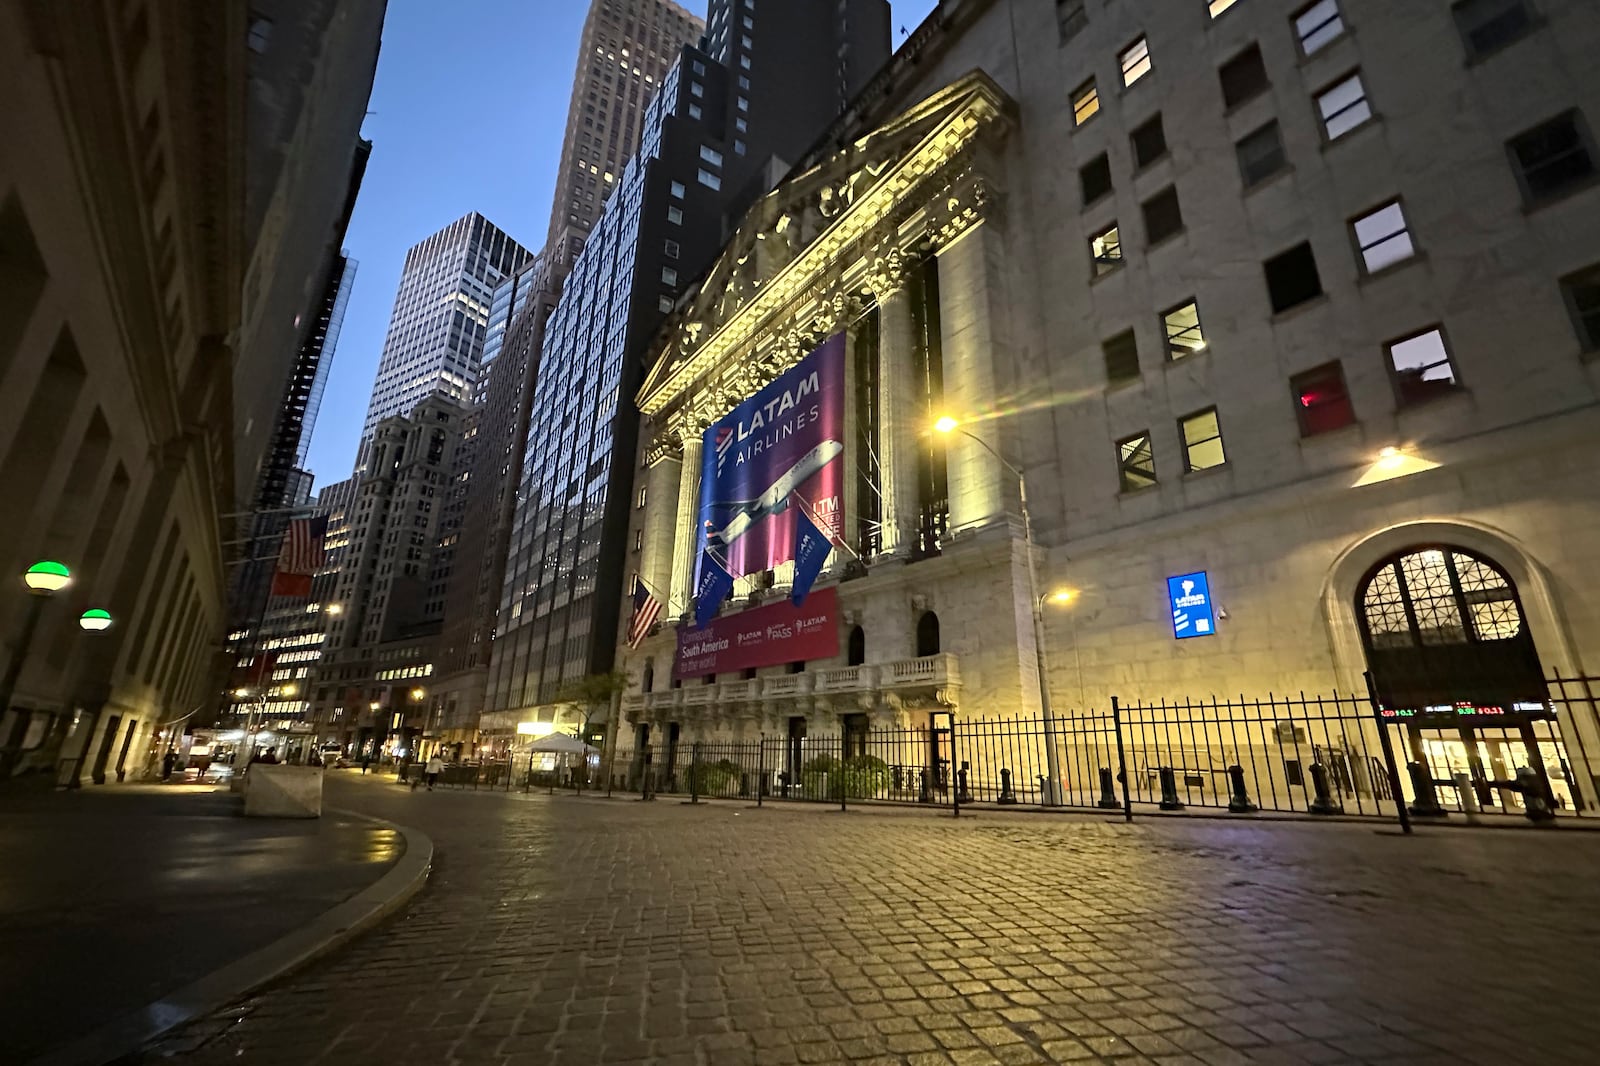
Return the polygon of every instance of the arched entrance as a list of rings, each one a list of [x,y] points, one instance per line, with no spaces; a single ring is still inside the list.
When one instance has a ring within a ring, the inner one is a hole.
[[[1548,798],[1570,807],[1582,801],[1549,702],[1544,672],[1515,582],[1503,567],[1487,556],[1450,543],[1411,546],[1386,556],[1367,571],[1357,588],[1354,606],[1366,659],[1383,713],[1389,722],[1404,729],[1412,765],[1413,814],[1438,814],[1441,810],[1434,790],[1442,787],[1457,806],[1511,809],[1522,805],[1511,787],[1520,766],[1535,771]]]
[[[922,614],[917,623],[916,640],[916,654],[918,658],[939,654],[941,650],[940,643],[940,627],[937,615],[931,611],[927,611]]]
[[[855,625],[849,633],[847,656],[847,665],[852,666],[865,664],[865,644],[864,629],[859,625]]]

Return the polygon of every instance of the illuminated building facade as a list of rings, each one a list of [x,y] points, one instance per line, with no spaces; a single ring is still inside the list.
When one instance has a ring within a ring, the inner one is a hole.
[[[969,719],[1036,713],[1038,667],[1015,467],[1026,475],[1041,593],[1064,593],[1044,609],[1049,684],[1058,708],[1106,708],[1111,700],[1364,689],[1369,668],[1386,706],[1451,699],[1509,706],[1542,690],[1542,674],[1600,671],[1600,604],[1583,592],[1600,563],[1600,489],[1591,458],[1600,451],[1600,160],[1589,132],[1600,119],[1600,81],[1580,48],[1593,21],[1583,4],[1517,4],[1455,6],[1129,0],[1110,4],[971,0],[939,7],[816,153],[745,216],[726,252],[676,314],[642,391],[644,486],[630,529],[631,565],[670,597],[667,619],[691,610],[705,431],[833,334],[847,337],[845,543],[832,558],[837,654],[674,680],[676,624],[621,657],[633,683],[623,707],[633,725],[682,738],[839,731],[847,714],[918,727],[942,709]],[[1592,798],[1596,736],[1571,744],[1586,722],[1562,722],[1575,788]],[[790,568],[742,577],[726,616],[778,597]]]

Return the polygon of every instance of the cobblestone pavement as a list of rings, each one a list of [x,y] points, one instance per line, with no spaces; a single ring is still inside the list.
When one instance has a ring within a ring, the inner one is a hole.
[[[114,785],[71,792],[7,792],[0,796],[0,1063],[16,1064],[126,1013],[139,1009],[292,931],[375,882],[404,849],[393,831],[361,820],[329,816],[317,821],[241,818],[239,797],[203,787]]]
[[[1090,817],[990,816],[953,821],[928,815],[656,802],[404,790],[359,779],[332,785],[335,801],[421,828],[437,842],[436,876],[400,918],[284,984],[177,1034],[132,1062],[541,1066],[585,1063],[724,1064],[854,1063],[1267,1062],[1541,1063],[1594,1061],[1600,1017],[1589,1005],[1600,975],[1600,909],[1596,909],[1600,835],[1430,829],[1410,839],[1371,826],[1148,819],[1131,827]]]

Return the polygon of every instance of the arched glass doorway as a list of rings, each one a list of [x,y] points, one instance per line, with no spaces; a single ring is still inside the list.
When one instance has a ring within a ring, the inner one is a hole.
[[[1533,637],[1514,580],[1496,561],[1451,544],[1413,546],[1386,558],[1366,573],[1358,587],[1354,604],[1377,697],[1390,723],[1403,728],[1412,767],[1409,790],[1413,815],[1441,814],[1442,804],[1460,809],[1513,810],[1523,805],[1514,786],[1518,768],[1528,767],[1539,777],[1548,800],[1571,808],[1580,797],[1548,699],[1548,690]]]

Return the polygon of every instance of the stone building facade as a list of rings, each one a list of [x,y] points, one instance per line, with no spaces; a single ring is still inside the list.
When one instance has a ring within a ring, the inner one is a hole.
[[[1050,690],[1057,708],[1098,708],[1122,700],[1235,693],[1360,691],[1371,668],[1387,702],[1525,702],[1539,675],[1600,668],[1600,609],[1585,589],[1600,560],[1600,483],[1590,461],[1600,445],[1600,160],[1589,131],[1600,118],[1600,81],[1584,58],[1600,35],[1592,10],[1575,0],[1479,5],[1173,0],[945,0],[815,153],[747,216],[724,255],[674,321],[642,394],[649,487],[635,516],[634,567],[669,596],[668,620],[689,610],[702,430],[834,332],[849,334],[848,462],[860,489],[846,500],[846,549],[836,549],[838,657],[670,684],[674,621],[626,655],[628,720],[676,735],[771,735],[799,716],[813,732],[839,728],[841,712],[907,725],[938,708],[973,717],[1027,714],[1039,707],[1031,596],[1043,599]],[[1167,579],[1206,574],[1210,629],[1182,640]],[[1025,474],[1040,581],[1029,590],[1017,480]],[[758,601],[786,585],[784,570],[744,581],[735,596]],[[1588,722],[1562,722],[1570,743],[1576,729],[1600,752]],[[930,432],[940,414],[958,419],[960,433]]]

